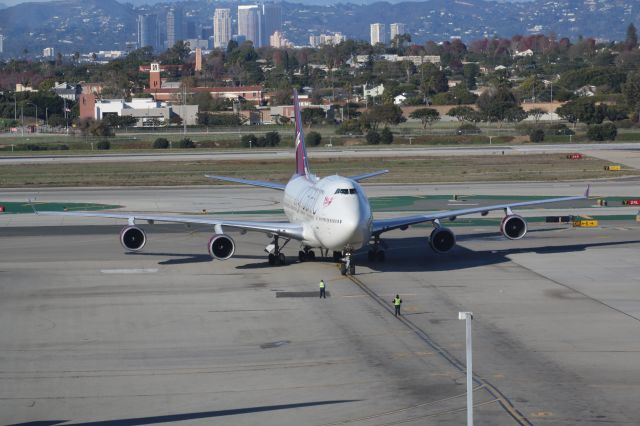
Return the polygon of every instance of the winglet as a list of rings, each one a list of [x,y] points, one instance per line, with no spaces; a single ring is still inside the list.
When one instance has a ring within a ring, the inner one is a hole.
[[[590,194],[590,184],[589,184],[586,189],[584,195],[585,198],[589,198]]]

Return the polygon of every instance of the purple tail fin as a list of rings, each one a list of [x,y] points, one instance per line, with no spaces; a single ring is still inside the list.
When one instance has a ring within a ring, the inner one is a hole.
[[[306,148],[304,141],[304,134],[302,126],[301,114],[297,90],[294,89],[293,96],[294,104],[295,126],[296,134],[295,138],[296,168],[296,174],[306,176],[310,174],[308,165]]]

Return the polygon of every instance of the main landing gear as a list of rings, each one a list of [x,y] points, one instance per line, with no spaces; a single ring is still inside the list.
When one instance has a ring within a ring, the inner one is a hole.
[[[289,241],[289,239],[285,240],[284,244],[281,246],[279,246],[279,240],[278,236],[274,236],[273,242],[266,247],[265,250],[268,254],[268,261],[269,265],[273,266],[278,265],[286,265],[286,259],[285,255],[281,251],[286,245]]]
[[[310,261],[314,261],[316,258],[315,252],[308,247],[304,247],[303,250],[299,250],[298,257],[300,262]]]
[[[384,262],[386,258],[385,251],[382,247],[381,249],[380,246],[386,247],[386,245],[380,240],[379,236],[374,236],[374,240],[369,249],[368,254],[368,261]]]

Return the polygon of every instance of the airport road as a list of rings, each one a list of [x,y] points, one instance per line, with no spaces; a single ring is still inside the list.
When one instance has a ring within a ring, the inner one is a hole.
[[[378,147],[374,148],[362,147],[332,147],[309,149],[309,158],[363,158],[375,156],[396,157],[444,156],[493,155],[507,155],[529,153],[546,153],[587,152],[596,157],[600,157],[600,151],[607,151],[606,157],[617,151],[636,153],[640,148],[640,143],[609,143],[603,144],[592,143],[588,144],[553,144],[511,145],[505,146],[495,145],[464,147]],[[239,150],[198,152],[175,151],[159,153],[107,153],[91,155],[52,155],[0,156],[0,165],[7,164],[19,164],[95,162],[182,161],[203,161],[283,159],[294,159],[295,152],[291,149],[265,149],[248,150]],[[630,167],[637,167],[635,160]],[[625,156],[621,156],[621,160],[624,164]]]
[[[238,244],[237,256],[226,262],[209,261],[205,248],[209,232],[183,232],[179,226],[153,226],[144,254],[126,254],[118,247],[116,226],[76,226],[3,228],[0,266],[0,423],[98,425],[165,424],[306,425],[463,424],[465,418],[464,323],[457,320],[458,310],[474,311],[474,346],[476,425],[547,424],[551,425],[636,424],[640,411],[636,398],[640,393],[640,306],[637,267],[640,226],[631,222],[611,223],[599,229],[575,229],[545,225],[536,226],[523,241],[506,241],[492,228],[461,228],[458,247],[447,255],[435,255],[427,248],[425,228],[391,233],[386,264],[369,264],[359,255],[357,283],[340,276],[330,262],[292,263],[282,267],[267,267],[262,249],[267,241],[258,234],[234,235]],[[392,316],[389,303],[396,292],[402,295],[404,320]],[[330,296],[325,300],[316,299],[318,279],[326,279]]]

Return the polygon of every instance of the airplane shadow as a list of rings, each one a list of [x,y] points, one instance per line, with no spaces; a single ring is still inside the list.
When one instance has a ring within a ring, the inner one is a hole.
[[[173,258],[157,262],[160,265],[177,265],[182,264],[203,263],[215,261],[207,254],[170,253],[158,252],[129,252],[124,254],[128,256],[154,256],[171,257]],[[235,255],[234,258],[245,259],[265,259],[265,256],[247,255]]]
[[[366,251],[357,253],[355,257],[356,264],[366,266],[376,272],[410,272],[451,271],[499,264],[509,262],[509,255],[525,253],[545,254],[579,252],[584,251],[589,248],[606,247],[612,247],[629,244],[640,243],[639,239],[620,241],[586,243],[580,244],[558,245],[549,245],[507,248],[499,250],[473,250],[457,245],[449,253],[439,254],[432,251],[428,245],[427,239],[423,237],[414,237],[390,242],[385,262],[374,262],[368,261]],[[403,247],[393,248],[401,243]]]
[[[64,426],[133,426],[175,422],[221,417],[272,411],[293,409],[307,407],[340,404],[352,402],[357,402],[360,400],[330,400],[326,401],[317,401],[298,403],[275,405],[247,407],[243,408],[200,412],[134,418],[96,421],[80,423],[71,423]],[[10,426],[53,426],[68,422],[70,420],[45,420],[43,421],[34,421],[9,425]]]

